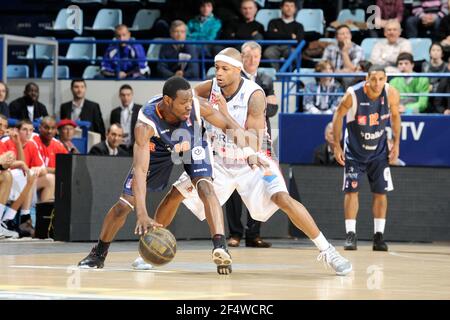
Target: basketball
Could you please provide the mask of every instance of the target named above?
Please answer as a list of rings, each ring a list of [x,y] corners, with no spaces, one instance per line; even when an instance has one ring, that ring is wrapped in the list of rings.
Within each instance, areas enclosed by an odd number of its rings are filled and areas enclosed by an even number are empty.
[[[147,232],[146,234],[140,237],[139,246],[139,253],[142,258],[148,263],[155,266],[160,266],[169,263],[174,257],[176,253],[176,240],[174,236],[168,229],[162,228],[157,228]]]

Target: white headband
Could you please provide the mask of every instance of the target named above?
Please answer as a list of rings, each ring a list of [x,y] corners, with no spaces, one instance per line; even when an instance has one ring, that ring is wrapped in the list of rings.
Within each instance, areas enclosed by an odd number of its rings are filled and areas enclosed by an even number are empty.
[[[219,54],[215,56],[214,62],[222,61],[231,65],[242,69],[243,67],[243,63],[233,58],[223,54]]]

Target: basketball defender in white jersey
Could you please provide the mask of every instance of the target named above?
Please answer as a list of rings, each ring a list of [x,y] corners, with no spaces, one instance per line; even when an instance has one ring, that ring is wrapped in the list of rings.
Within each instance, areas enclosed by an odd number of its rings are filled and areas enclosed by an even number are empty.
[[[210,126],[208,130],[214,153],[213,175],[214,179],[213,185],[221,206],[226,202],[236,188],[254,220],[265,221],[271,217],[276,210],[281,209],[287,214],[291,221],[311,239],[320,251],[319,260],[324,259],[328,265],[332,267],[338,275],[347,275],[352,269],[351,263],[340,255],[330,243],[325,238],[304,206],[292,198],[287,191],[286,185],[277,164],[262,152],[258,152],[257,156],[267,162],[267,167],[253,169],[249,167],[245,161],[252,149],[248,148],[241,149],[220,129]],[[260,151],[262,138],[266,132],[265,117],[266,102],[263,90],[255,83],[241,77],[242,62],[240,52],[233,48],[225,48],[215,58],[216,78],[199,84],[196,88],[196,95],[210,100],[213,104],[220,100],[225,99],[228,112],[240,126],[245,129],[245,140],[254,140],[260,148],[252,148]],[[163,200],[155,215],[155,220],[165,226],[169,225],[176,213],[178,206],[182,202],[201,220],[205,220],[205,211],[202,203],[188,175],[183,174]],[[223,100],[218,104],[223,106]]]

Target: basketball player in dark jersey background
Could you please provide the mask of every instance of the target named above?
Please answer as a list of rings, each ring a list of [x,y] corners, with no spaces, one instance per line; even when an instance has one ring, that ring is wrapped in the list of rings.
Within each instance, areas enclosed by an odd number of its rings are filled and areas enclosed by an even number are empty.
[[[344,245],[345,250],[357,250],[356,219],[358,213],[359,203],[358,191],[363,174],[367,173],[373,198],[372,209],[374,217],[374,228],[373,251],[387,251],[388,247],[383,238],[386,219],[387,205],[387,192],[393,190],[393,186],[389,166],[389,161],[396,161],[399,155],[399,149],[401,122],[399,110],[399,94],[397,90],[387,84],[387,77],[383,67],[374,65],[369,70],[365,80],[349,88],[334,115],[333,120],[333,128],[335,143],[334,152],[337,162],[345,167],[344,185],[343,189],[345,193],[344,204],[346,232],[346,241]],[[385,128],[389,119],[391,124],[394,143],[392,149],[388,149],[387,137]],[[346,115],[346,125],[347,125],[344,144],[344,150],[342,150],[339,139],[342,131],[343,119]]]

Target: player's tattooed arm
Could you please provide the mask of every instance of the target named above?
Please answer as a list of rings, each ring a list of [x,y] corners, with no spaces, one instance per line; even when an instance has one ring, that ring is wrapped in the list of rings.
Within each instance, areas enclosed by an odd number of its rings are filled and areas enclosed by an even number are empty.
[[[348,112],[351,108],[353,103],[353,99],[350,93],[347,91],[333,116],[333,125],[334,147],[334,152],[336,160],[338,163],[344,166],[345,164],[345,157],[341,145],[340,141],[342,136],[343,119]]]
[[[260,150],[261,145],[266,131],[266,119],[265,115],[266,111],[266,98],[264,92],[260,90],[256,90],[251,96],[248,103],[248,110],[246,126],[246,139],[251,147],[256,151]]]
[[[135,205],[137,217],[137,223],[135,233],[140,235],[146,233],[149,227],[157,226],[161,226],[149,217],[146,208],[146,191],[147,189],[146,182],[150,159],[149,145],[150,139],[155,133],[153,127],[146,123],[140,120],[138,120],[134,129],[135,141],[133,148],[133,159],[134,177],[132,181],[132,188],[135,199]]]

